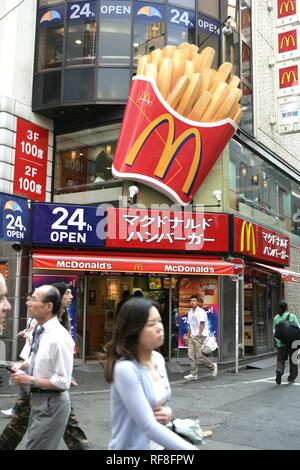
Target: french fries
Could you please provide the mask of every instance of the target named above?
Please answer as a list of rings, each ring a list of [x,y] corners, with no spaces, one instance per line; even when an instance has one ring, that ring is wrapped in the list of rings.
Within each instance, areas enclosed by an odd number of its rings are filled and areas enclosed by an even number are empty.
[[[223,62],[216,71],[212,68],[215,52],[213,48],[207,47],[199,53],[198,46],[187,43],[182,43],[177,47],[169,44],[162,49],[155,49],[150,54],[142,56],[138,62],[137,75],[147,76],[154,79],[162,96],[173,109],[192,120],[204,122],[213,122],[230,118],[238,124],[242,118],[243,113],[239,102],[243,92],[239,89],[240,79],[235,75],[231,75],[233,66],[230,62]]]

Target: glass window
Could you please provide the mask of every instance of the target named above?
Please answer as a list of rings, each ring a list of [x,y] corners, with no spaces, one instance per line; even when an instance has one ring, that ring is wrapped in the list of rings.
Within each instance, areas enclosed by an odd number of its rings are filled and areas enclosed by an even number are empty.
[[[183,42],[195,43],[195,11],[186,10],[179,8],[171,7],[167,7],[168,37],[168,44],[173,44],[177,45]]]
[[[43,7],[59,3],[62,3],[62,0],[39,0],[39,7]]]
[[[165,38],[164,10],[164,6],[159,4],[151,3],[151,6],[146,6],[143,2],[135,2],[133,17],[134,26],[133,41],[133,57],[134,65],[136,66],[138,60],[142,55],[147,54],[153,50],[164,46]]]
[[[83,68],[78,70],[66,70],[64,76],[64,88],[63,101],[72,101],[89,100],[94,99],[94,76],[95,74],[94,69]]]
[[[251,86],[248,86],[244,83],[242,83],[242,87],[243,93],[241,100],[241,104],[243,112],[243,118],[240,125],[244,128],[248,130],[249,132],[253,132],[253,91]]]
[[[260,224],[272,226],[276,229],[299,235],[300,215],[300,185],[295,182],[276,168],[234,140],[229,143],[230,161],[229,167],[232,174],[229,179],[230,196],[230,207],[246,216],[252,217]],[[297,209],[299,212],[299,216],[297,220]],[[294,219],[299,221],[295,223]]]
[[[251,10],[248,6],[244,0],[242,0],[241,3],[240,9],[241,13],[241,33],[250,44],[251,41]]]
[[[202,14],[199,11],[198,16],[198,43],[200,51],[207,47],[211,47],[215,49],[216,53],[212,67],[217,68],[220,62],[220,21]]]
[[[130,73],[128,69],[107,68],[98,69],[97,86],[97,99],[111,100],[122,101],[126,101],[128,94],[131,77]]]
[[[88,2],[68,3],[67,28],[66,64],[67,65],[95,64],[96,33],[96,1],[92,1]]]
[[[215,17],[218,18],[220,17],[219,2],[219,0],[198,0],[198,10],[204,13]]]
[[[36,74],[34,77],[34,83],[33,88],[35,91],[33,95],[32,102],[33,109],[37,109],[44,105],[49,104],[59,104],[60,100],[61,90],[61,70],[55,70],[48,73]]]
[[[37,15],[37,71],[53,68],[60,67],[62,66],[63,51],[64,23],[64,8],[61,6],[54,6],[56,7],[39,9]]]
[[[180,6],[184,8],[184,7],[186,8],[195,9],[195,0],[170,0],[167,2],[171,5]]]
[[[102,183],[106,181],[112,180],[111,167],[117,142],[120,126],[120,124],[113,124],[92,129],[88,129],[68,134],[57,136],[56,143],[55,172],[55,194],[72,193],[75,191],[85,191],[99,189]]]
[[[100,6],[100,20],[99,43],[99,63],[105,65],[129,65],[130,61],[132,44],[131,43],[131,1],[120,1],[116,2],[108,1],[101,1]]]

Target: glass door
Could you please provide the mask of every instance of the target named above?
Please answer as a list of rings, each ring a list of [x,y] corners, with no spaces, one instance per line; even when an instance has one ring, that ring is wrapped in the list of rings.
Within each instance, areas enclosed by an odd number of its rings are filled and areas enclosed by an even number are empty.
[[[255,306],[256,316],[256,343],[257,353],[267,349],[268,347],[268,321],[267,314],[268,310],[267,299],[267,286],[263,284],[256,284]]]

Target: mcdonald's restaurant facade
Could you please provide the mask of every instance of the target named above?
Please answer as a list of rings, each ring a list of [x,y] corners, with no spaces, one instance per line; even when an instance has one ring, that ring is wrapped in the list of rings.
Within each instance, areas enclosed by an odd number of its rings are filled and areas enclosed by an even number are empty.
[[[27,60],[26,72],[14,71],[13,75],[25,77],[16,94],[1,110],[7,118],[3,132],[7,139],[2,147],[4,158],[1,191],[31,200],[29,237],[25,242],[18,235],[1,237],[0,256],[4,272],[8,269],[9,290],[13,298],[14,317],[0,334],[0,339],[7,344],[6,359],[16,358],[22,343],[16,345],[16,332],[26,324],[25,292],[43,283],[64,280],[72,284],[74,299],[69,309],[78,362],[97,358],[111,335],[122,293],[139,291],[158,302],[166,331],[165,357],[180,359],[188,357],[185,345],[186,317],[190,295],[195,293],[203,297],[210,322],[210,331],[217,335],[219,346],[218,357],[221,362],[231,361],[236,353],[236,325],[238,329],[238,356],[265,354],[274,350],[272,319],[279,299],[284,296],[297,314],[300,297],[297,285],[300,262],[300,171],[256,139],[253,87],[266,82],[253,83],[253,29],[252,11],[255,7],[250,0],[202,0],[110,1],[41,0],[33,3],[32,15],[20,15],[20,24],[24,30],[11,41],[31,36],[22,46],[22,63]],[[241,77],[244,117],[237,132],[210,170],[192,201],[188,215],[182,214],[182,207],[173,208],[169,198],[141,182],[116,180],[112,175],[112,164],[116,150],[131,78],[135,71],[138,57],[166,44],[177,44],[186,41],[216,48],[215,68],[227,59],[234,64],[234,73]],[[123,210],[127,210],[130,185],[138,185],[137,203],[157,211],[155,216],[144,213],[145,219],[126,219],[125,236],[121,234],[117,223]],[[155,19],[138,13],[149,3],[157,10]],[[30,153],[38,158],[39,166],[32,163],[30,171],[23,163]],[[223,34],[220,22],[229,15],[235,19]],[[11,250],[11,242],[21,244],[21,251]],[[35,40],[34,55],[25,48]],[[221,201],[215,199],[215,190],[222,193]],[[293,80],[292,73],[282,79]],[[204,212],[202,222],[195,219]],[[3,95],[12,96],[4,87]],[[13,163],[20,173],[12,172]],[[109,230],[104,229],[109,216]],[[21,281],[13,291],[16,279]],[[167,219],[170,230],[164,228]]]

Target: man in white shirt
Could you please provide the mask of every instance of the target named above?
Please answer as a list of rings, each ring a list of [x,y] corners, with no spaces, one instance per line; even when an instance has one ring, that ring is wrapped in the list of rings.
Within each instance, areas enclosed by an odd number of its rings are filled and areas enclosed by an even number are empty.
[[[61,305],[61,298],[59,292],[54,286],[44,285],[35,290],[29,303],[28,308],[31,317],[36,319],[38,323],[32,343],[32,352],[28,360],[23,363],[19,369],[15,369],[11,377],[13,383],[19,386],[30,386],[31,400],[31,411],[29,420],[27,450],[57,450],[65,430],[70,411],[70,400],[68,391],[70,387],[73,365],[73,357],[74,343],[70,334],[60,323],[58,319]]]
[[[191,295],[190,300],[191,309],[188,313],[188,317],[187,321],[188,325],[188,356],[191,362],[191,373],[183,377],[187,380],[194,380],[198,379],[198,360],[211,370],[213,378],[217,375],[217,364],[210,361],[202,352],[202,347],[205,340],[209,333],[208,328],[208,322],[207,315],[204,309],[200,308],[203,304],[203,300],[198,298],[196,295]]]

